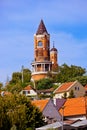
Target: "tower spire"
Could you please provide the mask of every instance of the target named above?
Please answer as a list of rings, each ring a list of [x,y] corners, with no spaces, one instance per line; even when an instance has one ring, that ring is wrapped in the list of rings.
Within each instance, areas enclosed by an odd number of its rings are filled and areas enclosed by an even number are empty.
[[[53,40],[53,47],[54,49],[54,44],[55,42]]]
[[[44,23],[42,19],[41,20],[41,21],[39,25],[38,30],[37,29],[36,35],[41,34],[43,34],[45,31],[48,35],[48,33]]]

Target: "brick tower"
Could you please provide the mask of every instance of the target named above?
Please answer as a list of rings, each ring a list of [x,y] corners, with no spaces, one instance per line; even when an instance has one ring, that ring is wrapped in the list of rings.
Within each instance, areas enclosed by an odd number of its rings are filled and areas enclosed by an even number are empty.
[[[50,34],[48,33],[43,21],[42,19],[37,30],[36,34],[34,36],[34,61],[30,64],[32,64],[32,78],[33,80],[37,80],[47,77],[47,75],[48,71],[52,71],[53,66],[52,64],[53,60],[53,56],[52,55],[50,60]],[[53,52],[51,49],[51,53],[54,55],[52,52]],[[57,54],[56,51],[55,54]],[[55,60],[54,61],[55,63]],[[57,63],[57,60],[56,61]]]
[[[50,59],[52,62],[52,70],[53,72],[57,72],[58,70],[58,60],[57,62],[58,56],[57,58],[58,52],[57,50],[54,46],[54,44],[53,47],[50,52]]]

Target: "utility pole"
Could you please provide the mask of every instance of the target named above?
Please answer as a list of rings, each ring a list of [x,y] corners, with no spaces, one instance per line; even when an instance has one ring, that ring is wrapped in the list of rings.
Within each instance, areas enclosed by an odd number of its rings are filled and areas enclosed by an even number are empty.
[[[62,130],[63,130],[64,120],[64,110],[65,106],[62,106]]]
[[[34,89],[36,89],[35,82],[35,81],[32,77],[31,80],[32,81],[34,85]]]

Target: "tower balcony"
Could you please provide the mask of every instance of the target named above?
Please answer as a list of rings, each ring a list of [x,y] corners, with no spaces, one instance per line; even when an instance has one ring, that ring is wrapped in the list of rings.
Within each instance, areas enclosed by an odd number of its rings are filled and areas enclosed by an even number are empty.
[[[45,62],[32,62],[32,73],[46,73],[44,72],[48,73],[46,72],[51,71],[52,67],[52,62],[48,61],[43,61]]]

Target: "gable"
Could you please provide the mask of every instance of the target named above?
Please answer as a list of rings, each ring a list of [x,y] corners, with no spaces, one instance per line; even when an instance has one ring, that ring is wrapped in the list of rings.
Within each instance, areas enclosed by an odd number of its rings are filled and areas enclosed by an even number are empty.
[[[67,82],[65,83],[64,83],[57,88],[54,92],[54,93],[58,93],[66,91],[75,83],[73,82]]]
[[[60,114],[53,103],[52,99],[51,101],[50,99],[48,103],[46,106],[43,111],[43,114],[44,116],[52,119],[52,118],[58,121],[59,120],[61,120],[61,115]]]

